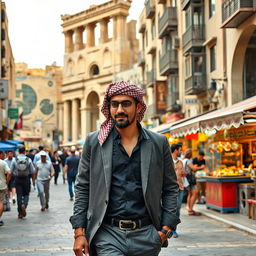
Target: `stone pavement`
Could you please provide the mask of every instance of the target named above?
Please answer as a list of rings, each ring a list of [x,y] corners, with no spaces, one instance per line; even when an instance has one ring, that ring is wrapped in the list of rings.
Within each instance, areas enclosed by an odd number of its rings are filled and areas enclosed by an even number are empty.
[[[50,193],[50,207],[48,211],[44,212],[40,211],[39,199],[36,192],[31,193],[27,217],[22,220],[18,220],[16,206],[12,208],[11,212],[4,213],[5,226],[0,227],[0,255],[13,256],[26,256],[24,255],[38,256],[55,255],[72,256],[73,233],[68,220],[72,212],[72,207],[73,203],[69,201],[67,185],[60,184],[57,186],[51,184]],[[204,216],[188,216],[183,207],[181,216],[182,222],[178,228],[179,238],[171,238],[169,242],[169,247],[162,250],[160,256],[198,256],[202,255],[213,256],[255,256],[256,248],[256,236],[235,229],[231,226]]]

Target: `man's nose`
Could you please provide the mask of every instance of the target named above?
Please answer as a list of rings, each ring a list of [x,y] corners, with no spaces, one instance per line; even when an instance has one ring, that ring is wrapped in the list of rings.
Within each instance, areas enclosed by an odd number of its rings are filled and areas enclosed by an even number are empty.
[[[117,110],[117,112],[123,112],[124,108],[123,110],[122,104],[119,104]]]

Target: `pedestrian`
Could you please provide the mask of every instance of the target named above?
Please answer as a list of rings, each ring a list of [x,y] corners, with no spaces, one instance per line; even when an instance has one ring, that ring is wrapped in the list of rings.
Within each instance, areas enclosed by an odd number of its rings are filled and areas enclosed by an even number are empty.
[[[154,256],[159,254],[162,246],[168,246],[167,238],[171,237],[172,232],[180,221],[176,215],[178,186],[168,141],[164,135],[154,133],[143,128],[140,124],[144,116],[146,106],[143,100],[144,91],[138,87],[127,82],[122,81],[110,84],[106,92],[101,110],[106,118],[99,131],[89,134],[86,139],[83,150],[76,182],[76,194],[73,215],[70,220],[74,229],[74,245],[73,249],[76,255],[100,255],[121,255]]]
[[[63,149],[62,154],[60,154],[61,162],[62,166],[61,167],[63,180],[63,184],[65,184],[65,173],[64,168],[66,161],[67,156],[68,158],[68,154],[66,149]]]
[[[199,167],[193,164],[192,161],[192,151],[191,149],[187,149],[185,152],[183,163],[185,169],[187,173],[187,177],[189,184],[190,185],[186,188],[188,192],[187,199],[187,203],[188,215],[195,215],[197,216],[202,215],[198,212],[194,211],[193,207],[197,198],[198,194],[196,183],[196,179],[195,174]]]
[[[28,155],[27,153],[27,157],[29,157],[32,161],[33,162],[35,156],[34,152],[35,150],[34,149],[30,149]]]
[[[70,196],[70,201],[73,201],[74,194],[73,191],[73,185],[75,182],[78,171],[79,161],[80,163],[80,159],[79,157],[75,155],[75,148],[71,148],[71,152],[70,150],[71,155],[66,158],[65,166],[64,169],[66,178],[67,176],[69,194]]]
[[[37,185],[40,201],[41,207],[41,211],[44,211],[49,208],[49,201],[50,193],[49,195],[50,187],[50,181],[51,179],[54,175],[54,170],[51,162],[47,160],[47,155],[48,155],[45,151],[41,151],[40,155],[41,159],[42,160],[37,161],[36,164],[36,171],[37,175],[36,178]]]
[[[52,163],[54,170],[54,184],[57,185],[57,182],[59,174],[61,170],[61,160],[59,156],[57,151],[54,151],[53,156],[51,158]]]
[[[28,204],[29,200],[30,186],[30,175],[32,176],[33,182],[33,186],[35,183],[35,169],[32,162],[30,158],[28,158],[25,154],[25,147],[21,146],[18,150],[19,154],[15,158],[11,167],[12,175],[16,176],[15,177],[15,184],[17,196],[17,202],[18,218],[21,219],[25,217],[26,217],[26,211]]]
[[[204,158],[205,154],[204,151],[200,150],[198,156],[192,159],[192,164],[197,166],[198,167],[197,170],[198,171],[202,170],[206,168],[206,163]],[[198,194],[197,203],[202,204],[206,203],[205,202],[205,195],[206,183],[204,182],[197,182],[197,186]]]
[[[34,166],[38,161],[42,160],[41,159],[41,154],[42,152],[46,153],[46,160],[51,162],[51,160],[49,156],[44,150],[44,146],[42,145],[41,145],[38,147],[39,151],[37,154],[35,154],[33,161]]]
[[[181,150],[182,146],[178,144],[173,144],[171,147],[172,156],[176,173],[178,183],[179,187],[178,194],[178,201],[176,215],[179,219],[180,215],[180,211],[182,204],[184,195],[185,185],[184,187],[183,177],[187,177],[187,173],[184,168],[183,165],[182,161],[178,158],[181,156]],[[178,234],[175,229],[175,231],[173,231],[173,237],[176,238],[178,237]]]
[[[0,226],[3,226],[4,224],[2,217],[3,214],[5,197],[7,191],[7,187],[9,182],[11,178],[11,173],[10,169],[7,164],[3,159],[4,159],[5,155],[4,151],[0,150]]]
[[[16,195],[15,180],[15,176],[12,176],[10,182],[8,184],[8,199],[12,200],[12,203],[15,204],[16,202]],[[5,162],[6,162],[10,170],[14,159],[14,154],[12,150],[9,150],[7,153],[7,158],[5,158]]]

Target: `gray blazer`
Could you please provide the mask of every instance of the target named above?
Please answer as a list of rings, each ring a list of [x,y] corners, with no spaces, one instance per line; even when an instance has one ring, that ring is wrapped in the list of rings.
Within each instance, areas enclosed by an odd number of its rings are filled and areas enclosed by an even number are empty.
[[[80,227],[85,228],[87,238],[90,246],[93,238],[98,229],[101,225],[108,205],[112,171],[112,159],[113,139],[112,132],[101,147],[98,141],[98,136],[99,132],[94,132],[89,134],[86,139],[81,158],[76,183],[76,192],[73,216],[69,219],[74,229]],[[180,220],[176,217],[177,197],[178,187],[176,175],[174,168],[169,145],[167,138],[163,135],[154,133],[148,130],[144,129],[146,139],[141,142],[141,170],[142,188],[146,207],[153,224],[157,230],[161,230],[161,224],[164,223],[175,229]]]

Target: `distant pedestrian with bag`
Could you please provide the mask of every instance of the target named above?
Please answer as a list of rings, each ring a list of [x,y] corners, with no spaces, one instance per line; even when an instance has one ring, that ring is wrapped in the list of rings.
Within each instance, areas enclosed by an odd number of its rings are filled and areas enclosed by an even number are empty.
[[[59,174],[61,171],[61,158],[59,156],[57,151],[54,151],[53,156],[51,158],[52,163],[54,170],[54,184],[57,185],[58,183],[57,184]]]
[[[78,172],[78,168],[80,160],[80,158],[79,157],[75,155],[75,148],[71,148],[71,155],[66,158],[66,161],[64,169],[66,177],[67,177],[69,193],[70,197],[70,201],[72,201],[74,196],[73,190],[73,186],[75,183],[76,177]]]
[[[54,170],[51,162],[47,160],[47,155],[48,155],[45,151],[41,151],[40,155],[41,159],[42,160],[37,161],[35,165],[36,165],[36,169],[37,177],[36,181],[40,200],[41,207],[41,211],[44,211],[49,208],[49,201],[50,193],[49,195],[50,187],[50,181],[51,179],[54,175]]]
[[[188,215],[195,215],[197,216],[201,214],[193,210],[194,205],[198,195],[198,193],[196,185],[196,178],[195,174],[196,172],[199,168],[195,165],[192,162],[192,151],[191,149],[187,149],[185,152],[183,163],[185,169],[187,173],[187,179],[189,183],[189,185],[186,189],[188,190],[187,203]]]
[[[26,211],[28,204],[29,200],[30,186],[30,176],[32,176],[33,184],[34,186],[35,182],[35,169],[32,162],[30,158],[28,158],[25,154],[25,147],[20,147],[19,149],[19,153],[14,160],[11,169],[12,173],[15,177],[15,184],[17,196],[18,216],[19,219],[26,217]]]
[[[4,224],[2,217],[4,209],[4,204],[5,198],[7,191],[7,185],[9,182],[11,178],[11,173],[10,169],[7,164],[3,159],[4,159],[5,154],[1,149],[0,152],[0,226],[3,226]]]

